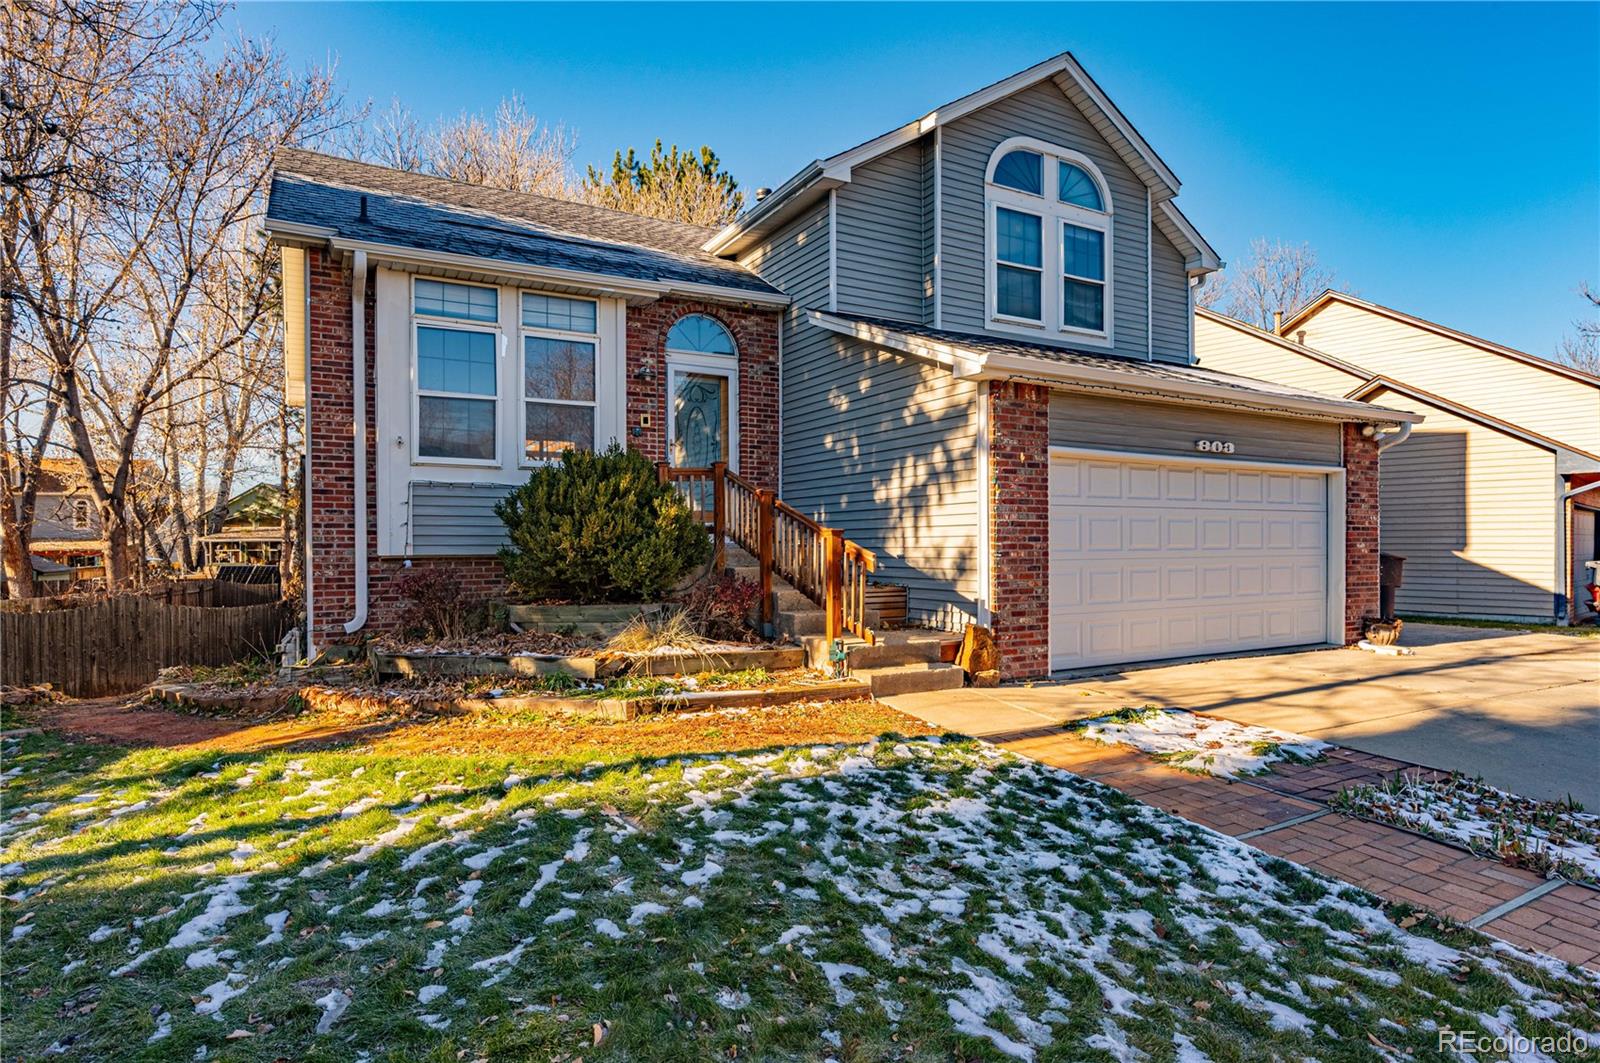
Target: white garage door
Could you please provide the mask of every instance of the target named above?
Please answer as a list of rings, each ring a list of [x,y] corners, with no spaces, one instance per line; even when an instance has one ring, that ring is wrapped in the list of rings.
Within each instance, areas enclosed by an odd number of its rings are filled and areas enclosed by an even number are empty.
[[[1192,464],[1178,459],[1129,460],[1057,454],[1050,465],[1050,641],[1052,670],[1324,642],[1327,638],[1327,477],[1323,473]]]

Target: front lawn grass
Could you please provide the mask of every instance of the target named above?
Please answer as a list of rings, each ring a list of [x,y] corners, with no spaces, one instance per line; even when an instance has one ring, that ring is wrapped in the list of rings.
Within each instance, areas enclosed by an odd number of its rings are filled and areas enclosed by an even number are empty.
[[[1425,922],[1403,931],[1366,896],[1071,775],[964,739],[867,734],[912,722],[863,702],[826,708],[834,723],[799,709],[687,714],[604,725],[569,720],[525,724],[523,744],[496,745],[499,722],[436,741],[392,733],[363,748],[268,753],[82,746],[39,734],[4,743],[0,1006],[7,1058],[151,1060],[766,1059],[1102,1059],[1437,1058],[1437,1026],[1549,1036],[1600,1028],[1600,992],[1591,978]]]

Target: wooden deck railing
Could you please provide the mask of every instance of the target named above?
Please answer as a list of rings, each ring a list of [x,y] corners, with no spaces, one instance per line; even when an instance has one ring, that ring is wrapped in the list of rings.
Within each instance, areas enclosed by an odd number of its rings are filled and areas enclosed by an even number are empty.
[[[844,537],[841,530],[823,525],[727,468],[723,462],[695,469],[657,463],[661,481],[675,484],[689,501],[697,517],[711,528],[718,568],[725,562],[725,540],[730,538],[757,559],[762,597],[762,620],[766,623],[773,621],[772,578],[775,573],[824,610],[826,637],[830,642],[848,632],[869,642],[876,641],[866,622],[866,577],[877,567],[874,553]]]

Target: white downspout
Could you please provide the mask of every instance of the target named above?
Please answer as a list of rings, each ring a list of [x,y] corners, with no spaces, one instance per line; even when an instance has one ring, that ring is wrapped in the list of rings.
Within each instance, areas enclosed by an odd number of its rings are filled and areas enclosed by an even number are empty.
[[[366,625],[368,613],[368,592],[366,446],[367,427],[365,416],[366,381],[365,370],[366,335],[365,322],[365,297],[367,278],[367,255],[359,250],[353,253],[352,276],[352,438],[354,450],[353,474],[354,536],[354,576],[355,610],[353,618],[344,624],[345,634],[354,634]]]
[[[1580,589],[1574,578],[1572,551],[1567,535],[1568,511],[1572,499],[1579,495],[1600,490],[1600,482],[1584,484],[1561,490],[1562,479],[1557,475],[1558,494],[1556,505],[1556,545],[1557,585],[1567,607],[1556,619],[1557,626],[1568,626],[1574,609],[1574,601]]]

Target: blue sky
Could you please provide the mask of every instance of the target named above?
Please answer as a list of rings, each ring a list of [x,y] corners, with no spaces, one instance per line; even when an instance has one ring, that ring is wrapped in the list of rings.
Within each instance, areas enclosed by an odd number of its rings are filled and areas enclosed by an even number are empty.
[[[289,54],[318,64],[334,58],[351,100],[402,98],[420,118],[492,109],[504,94],[520,93],[539,116],[577,132],[577,164],[605,163],[615,149],[663,141],[713,146],[743,187],[776,186],[807,162],[859,142],[1060,51],[1071,50],[1184,181],[1180,205],[1226,259],[1240,259],[1254,236],[1308,243],[1360,295],[1535,353],[1548,354],[1583,308],[1573,290],[1581,279],[1600,286],[1600,4],[1279,4],[493,5],[262,3],[240,6],[232,16],[248,34],[271,33]]]

